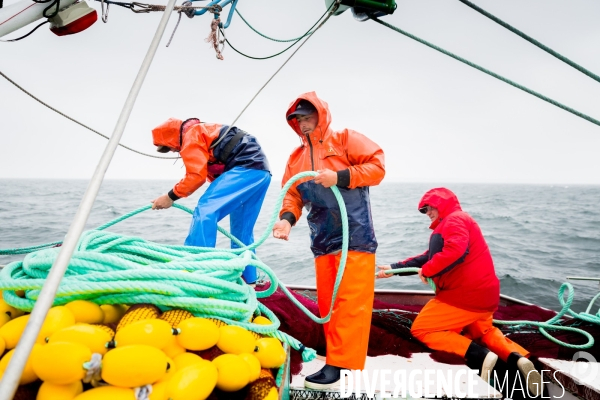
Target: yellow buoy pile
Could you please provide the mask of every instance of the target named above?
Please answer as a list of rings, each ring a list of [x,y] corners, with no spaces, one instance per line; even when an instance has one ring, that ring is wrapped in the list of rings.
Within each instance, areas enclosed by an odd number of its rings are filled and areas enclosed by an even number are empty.
[[[264,337],[238,326],[228,325],[219,320],[199,318],[184,310],[172,310],[162,313],[154,305],[135,305],[129,308],[122,305],[100,305],[81,299],[62,306],[51,307],[21,377],[20,384],[30,388],[37,382],[42,381],[36,396],[30,399],[43,400],[200,400],[210,398],[230,398],[233,392],[238,392],[235,397],[256,400],[276,400],[278,395],[271,369],[278,368],[287,360],[285,351],[279,339]],[[27,323],[29,316],[0,300],[0,378],[4,373]],[[256,317],[255,324],[271,323],[263,317]]]

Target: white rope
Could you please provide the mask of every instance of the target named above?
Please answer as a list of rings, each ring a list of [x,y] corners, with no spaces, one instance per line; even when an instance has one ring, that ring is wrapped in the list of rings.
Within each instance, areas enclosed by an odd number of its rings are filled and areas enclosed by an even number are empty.
[[[143,386],[134,388],[134,393],[136,400],[149,400],[149,397],[152,392],[152,385],[148,384]]]
[[[86,374],[82,381],[85,383],[91,383],[94,387],[101,379],[101,367],[102,355],[98,353],[93,353],[90,361],[84,363],[83,367],[86,369]]]

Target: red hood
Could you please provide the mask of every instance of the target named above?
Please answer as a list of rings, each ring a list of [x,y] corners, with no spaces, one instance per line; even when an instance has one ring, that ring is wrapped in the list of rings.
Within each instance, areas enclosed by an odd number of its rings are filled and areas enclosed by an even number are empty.
[[[177,151],[180,151],[180,128],[183,121],[175,118],[171,118],[152,130],[153,142],[155,146],[166,146],[171,148]]]
[[[290,105],[286,113],[286,117],[294,111],[295,111],[297,104],[302,100],[307,100],[316,108],[318,115],[318,124],[314,131],[321,132],[321,140],[325,137],[328,131],[331,121],[331,115],[327,103],[317,97],[315,91],[301,94],[295,101],[293,101]],[[294,118],[288,121],[288,123],[301,139],[303,143],[307,144],[307,139],[300,129],[297,120]]]
[[[456,211],[462,211],[460,204],[456,195],[448,189],[444,188],[434,188],[425,193],[419,203],[418,208],[422,208],[423,206],[428,205],[438,210],[439,215],[439,219],[433,222],[430,228],[434,229],[441,220]]]

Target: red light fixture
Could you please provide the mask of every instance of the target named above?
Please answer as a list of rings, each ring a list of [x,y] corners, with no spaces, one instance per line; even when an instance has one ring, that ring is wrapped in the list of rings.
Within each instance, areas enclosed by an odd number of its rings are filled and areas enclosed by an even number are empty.
[[[95,23],[98,18],[96,10],[90,7],[84,2],[75,3],[64,10],[59,11],[57,15],[49,19],[50,23],[50,29],[55,35],[62,36],[78,33],[86,29]]]

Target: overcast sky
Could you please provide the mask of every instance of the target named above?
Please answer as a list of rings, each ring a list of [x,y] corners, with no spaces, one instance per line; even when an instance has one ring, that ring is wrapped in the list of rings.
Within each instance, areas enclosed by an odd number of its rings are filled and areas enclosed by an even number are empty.
[[[363,133],[382,146],[386,154],[386,181],[600,184],[600,127],[590,123],[371,21],[357,22],[348,11],[330,21],[315,34],[252,104],[236,125],[257,136],[267,153],[275,179],[281,178],[289,153],[300,142],[285,120],[285,109],[300,93],[314,91],[331,106],[333,129],[351,128]],[[100,21],[77,36],[57,37],[44,27],[20,42],[0,44],[0,70],[45,102],[110,136],[162,14],[138,14],[112,5],[107,25]],[[223,62],[216,59],[212,47],[203,41],[210,31],[211,15],[183,19],[169,49],[164,47],[178,18],[173,15],[124,133],[122,143],[145,152],[155,153],[150,130],[169,117],[197,117],[206,121],[229,124],[290,53],[265,61],[248,60],[226,47]],[[593,117],[600,120],[600,83],[587,77],[455,0],[399,0],[397,12],[382,19]],[[38,104],[0,76],[0,178],[90,179],[107,141]],[[581,65],[600,75],[600,2],[596,0],[479,0],[475,3]],[[325,11],[324,0],[240,0],[237,7],[254,27],[270,36],[284,39],[299,36]],[[175,183],[184,173],[181,162],[150,159],[119,148],[107,173],[106,179],[172,179]],[[236,14],[226,34],[234,46],[253,56],[266,56],[283,49],[287,44],[270,42],[251,31]],[[28,31],[30,27],[3,38],[15,37]]]

